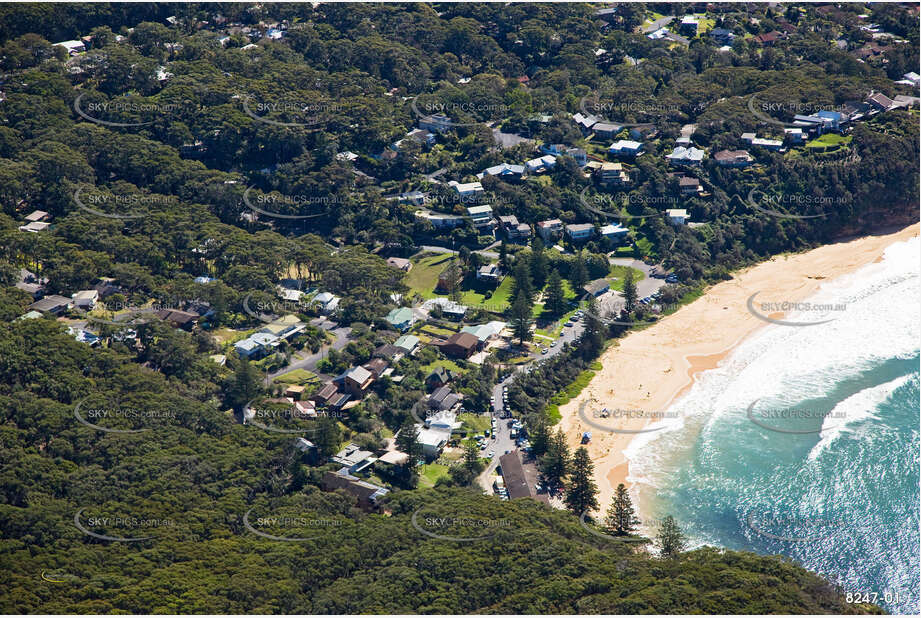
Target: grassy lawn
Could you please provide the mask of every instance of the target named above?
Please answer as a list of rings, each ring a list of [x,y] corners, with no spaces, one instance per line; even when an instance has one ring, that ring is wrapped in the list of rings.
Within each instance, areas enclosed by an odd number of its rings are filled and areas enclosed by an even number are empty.
[[[437,294],[435,290],[439,276],[452,260],[453,254],[422,254],[412,259],[413,267],[407,275],[405,280],[410,289],[409,295],[417,294],[426,299],[448,296],[444,294]],[[512,287],[512,281],[511,277],[506,277],[494,291],[491,285],[477,281],[475,276],[469,276],[463,283],[460,298],[462,304],[474,306],[485,305],[492,311],[501,312],[507,308]],[[486,299],[486,294],[492,290],[492,296]]]
[[[210,332],[217,340],[219,345],[229,344],[233,344],[247,337],[258,330],[256,329],[252,329],[243,331],[225,327],[223,327]]]
[[[459,331],[425,323],[418,330],[423,333],[433,336],[447,338]]]
[[[427,299],[438,296],[434,291],[438,281],[438,275],[448,266],[454,254],[422,254],[411,259],[413,266],[409,273],[407,273],[405,281],[410,289],[410,295],[417,294]]]
[[[418,469],[419,473],[419,487],[428,488],[432,488],[439,478],[448,476],[448,466],[433,463],[425,464]]]
[[[634,282],[637,282],[645,278],[645,274],[642,271],[625,266],[613,265],[607,279],[610,284],[610,289],[618,291],[623,291],[624,279],[628,270],[633,272]]]
[[[453,361],[449,359],[440,359],[420,368],[427,375],[432,371],[438,367],[443,367],[457,374],[463,373],[463,370]]]
[[[309,383],[318,381],[318,377],[313,373],[303,369],[297,369],[281,375],[274,379],[275,381],[290,384],[305,385]]]
[[[491,423],[489,415],[481,415],[470,413],[465,413],[458,416],[458,420],[462,423],[462,429],[466,431],[470,435],[483,432],[483,431],[491,428]]]
[[[815,149],[832,151],[848,144],[852,141],[852,136],[844,136],[834,133],[827,133],[819,137],[806,143],[805,147],[808,149]]]
[[[578,396],[598,371],[602,369],[601,363],[597,361],[590,364],[590,369],[581,372],[574,381],[563,390],[551,399],[546,409],[549,423],[552,425],[556,424],[562,418],[559,410],[559,406],[564,405],[574,398]]]

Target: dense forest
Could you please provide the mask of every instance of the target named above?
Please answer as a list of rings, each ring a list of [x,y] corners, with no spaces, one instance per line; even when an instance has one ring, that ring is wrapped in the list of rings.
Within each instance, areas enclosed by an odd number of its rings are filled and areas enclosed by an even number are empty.
[[[88,348],[53,319],[18,320],[34,299],[15,285],[23,268],[47,280],[47,294],[67,294],[107,280],[120,291],[109,301],[129,306],[180,299],[208,304],[211,329],[261,325],[244,303],[272,305],[280,279],[295,278],[343,297],[338,321],[350,327],[352,341],[323,360],[330,375],[367,360],[395,334],[373,328],[408,288],[404,272],[388,266],[383,255],[408,256],[425,244],[480,250],[490,241],[469,220],[451,230],[436,229],[398,195],[427,190],[447,213],[464,213],[442,181],[469,182],[486,167],[536,157],[533,145],[497,148],[492,128],[546,143],[583,143],[573,118],[587,99],[634,102],[617,121],[655,123],[659,136],[630,168],[633,184],[624,190],[598,189],[568,156],[540,180],[515,183],[487,176],[481,182],[497,215],[514,215],[522,222],[609,223],[589,198],[623,202],[637,251],[681,277],[667,297],[674,301],[746,264],[918,217],[918,109],[893,109],[853,128],[847,157],[753,152],[759,164],[742,175],[708,160],[696,171],[706,191],[681,202],[698,226],[671,226],[660,211],[680,190],[664,158],[685,124],[696,123],[695,143],[711,151],[737,147],[740,133],[764,128],[747,107],[751,97],[833,107],[877,91],[892,96],[913,91],[892,82],[918,65],[918,12],[902,4],[874,5],[873,20],[907,42],[887,45],[885,65],[855,61],[852,52],[870,40],[857,19],[862,4],[822,13],[814,7],[726,5],[716,23],[740,35],[726,53],[701,37],[677,46],[635,32],[648,12],[680,14],[700,9],[692,3],[620,5],[615,21],[598,20],[595,4],[46,4],[0,5],[0,582],[0,610],[7,613],[848,613],[878,608],[846,605],[835,587],[785,559],[704,548],[665,560],[636,545],[591,534],[571,515],[525,499],[500,503],[453,477],[426,491],[395,477],[383,514],[358,510],[353,496],[319,490],[328,455],[348,440],[372,446],[406,423],[436,352],[401,361],[402,387],[384,380],[338,427],[317,426],[320,463],[298,452],[292,437],[239,423],[243,403],[265,393],[258,375],[236,357],[219,366],[207,358],[218,350],[206,332],[185,333],[156,321],[137,324],[137,343]],[[545,422],[547,403],[594,361],[607,339],[624,331],[590,321],[587,338],[512,387],[511,400],[530,425]],[[603,248],[592,240],[577,257],[516,247],[511,258],[583,282],[608,271]],[[426,537],[412,523],[420,507],[435,517],[475,517],[504,524],[485,540],[463,543]],[[428,148],[405,138],[397,156],[392,146],[420,122],[416,109],[438,109],[447,106],[455,123]],[[467,370],[455,385],[472,411],[486,411],[497,372],[489,363]],[[273,528],[274,536],[295,536],[321,521],[306,541],[286,542],[253,535],[244,518],[247,513],[295,518],[299,530]],[[102,433],[77,421],[74,407],[144,411],[147,418],[117,418],[112,426],[136,433]],[[784,205],[788,212],[817,218],[775,217],[751,205],[751,191],[802,197]],[[74,523],[128,519],[104,534],[146,539],[124,543],[85,535]],[[786,25],[797,30],[783,45],[760,49],[751,38]],[[38,234],[20,231],[24,215],[41,209],[54,225]],[[55,42],[85,38],[87,51],[72,56]],[[306,329],[306,347],[319,350],[324,333]],[[254,215],[253,203],[271,204],[271,216]]]

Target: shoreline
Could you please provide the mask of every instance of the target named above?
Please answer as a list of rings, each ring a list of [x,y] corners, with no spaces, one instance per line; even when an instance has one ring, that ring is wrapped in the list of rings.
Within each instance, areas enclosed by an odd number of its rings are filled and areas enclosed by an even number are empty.
[[[592,440],[586,447],[595,466],[594,479],[598,487],[599,513],[605,513],[618,483],[633,487],[628,481],[629,463],[624,452],[638,434],[691,389],[700,373],[717,367],[745,340],[769,325],[749,312],[746,302],[752,294],[759,293],[759,302],[801,302],[816,293],[822,285],[881,260],[886,247],[919,235],[919,222],[899,229],[840,241],[801,253],[779,256],[735,272],[732,279],[710,286],[701,297],[646,329],[633,332],[607,349],[599,359],[603,366],[577,397],[560,407],[562,418],[559,424],[572,450],[579,448],[583,431],[592,431]],[[589,426],[578,416],[579,408],[588,401],[584,412],[589,416],[592,410],[611,409],[640,410],[648,414],[646,418],[607,418],[596,423],[633,433],[605,432]],[[772,318],[783,318],[784,312],[766,313]]]

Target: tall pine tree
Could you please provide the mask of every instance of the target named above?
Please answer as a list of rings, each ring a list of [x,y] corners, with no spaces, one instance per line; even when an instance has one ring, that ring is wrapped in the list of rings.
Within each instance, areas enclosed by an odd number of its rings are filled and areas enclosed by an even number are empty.
[[[562,279],[558,271],[555,268],[551,273],[548,280],[545,302],[545,307],[554,315],[560,315],[565,312],[566,307],[565,294],[562,285]]]
[[[617,486],[611,503],[606,515],[606,527],[609,532],[618,536],[625,536],[634,532],[641,521],[636,516],[634,508],[630,497],[625,485],[622,483]]]
[[[594,466],[585,447],[580,447],[576,451],[571,464],[565,501],[570,511],[577,515],[598,509],[597,494],[598,490],[593,478]]]

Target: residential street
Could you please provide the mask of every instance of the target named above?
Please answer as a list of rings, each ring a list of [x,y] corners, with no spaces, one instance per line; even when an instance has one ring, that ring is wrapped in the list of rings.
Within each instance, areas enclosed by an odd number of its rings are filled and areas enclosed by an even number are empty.
[[[318,352],[300,360],[296,360],[287,366],[268,374],[269,379],[272,380],[281,375],[297,369],[303,369],[318,374],[321,380],[327,379],[331,376],[324,376],[316,371],[317,364],[328,354],[329,349],[341,350],[347,345],[349,340],[348,336],[351,331],[350,327],[341,327],[325,318],[318,318],[311,321],[311,325],[316,326],[332,334],[335,338],[332,344],[321,348]]]

